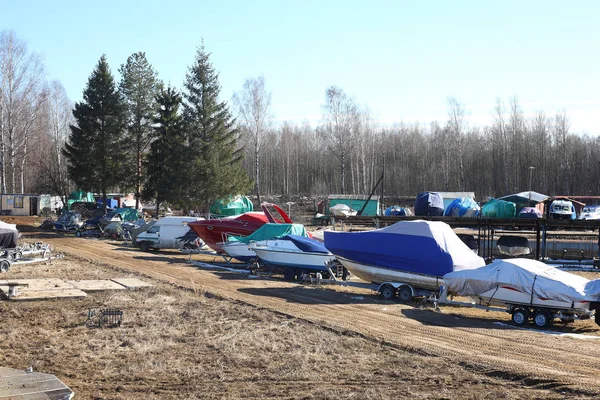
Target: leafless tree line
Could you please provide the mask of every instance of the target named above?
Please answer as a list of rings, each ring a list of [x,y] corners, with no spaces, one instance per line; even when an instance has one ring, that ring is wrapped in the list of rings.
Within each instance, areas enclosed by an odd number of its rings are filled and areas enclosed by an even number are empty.
[[[260,191],[266,194],[305,195],[315,196],[336,193],[369,194],[382,173],[385,155],[385,175],[384,184],[386,196],[413,196],[423,190],[452,191],[474,191],[479,200],[529,190],[530,167],[534,167],[531,177],[531,189],[549,195],[600,195],[600,138],[570,132],[568,115],[563,111],[551,116],[541,111],[528,118],[515,96],[506,103],[499,99],[491,113],[490,124],[482,127],[469,126],[468,111],[456,98],[448,98],[448,118],[445,123],[413,124],[402,123],[389,127],[380,125],[368,109],[358,106],[355,100],[337,86],[326,89],[321,123],[315,129],[307,123],[301,125],[286,123],[264,132],[260,149],[261,162],[256,173],[261,174]],[[245,167],[249,174],[257,167],[254,155],[247,146]]]
[[[2,193],[21,193],[43,191],[48,191],[63,194],[68,188],[58,191],[60,185],[64,186],[64,170],[60,151],[68,133],[72,106],[62,85],[57,81],[47,82],[45,68],[40,56],[28,51],[26,43],[11,31],[1,31],[0,36],[0,189]]]

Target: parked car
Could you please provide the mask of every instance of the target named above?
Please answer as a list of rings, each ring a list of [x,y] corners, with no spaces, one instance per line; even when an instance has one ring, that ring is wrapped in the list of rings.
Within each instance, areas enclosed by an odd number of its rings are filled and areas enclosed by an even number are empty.
[[[583,208],[581,213],[578,218],[580,220],[600,220],[600,205],[593,205],[589,206],[586,206]]]
[[[146,230],[138,233],[135,239],[135,243],[142,251],[146,251],[151,248],[156,249],[170,249],[193,248],[197,248],[201,245],[201,241],[195,233],[187,224],[193,221],[197,221],[204,218],[186,217],[165,217],[160,219],[153,225]]]

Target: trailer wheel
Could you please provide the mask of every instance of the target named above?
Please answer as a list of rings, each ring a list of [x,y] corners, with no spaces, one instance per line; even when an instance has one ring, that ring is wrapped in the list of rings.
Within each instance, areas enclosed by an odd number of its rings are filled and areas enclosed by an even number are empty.
[[[406,303],[412,301],[413,297],[412,291],[410,287],[406,285],[402,285],[398,290],[398,296],[400,301]]]
[[[383,285],[380,289],[380,293],[381,297],[387,300],[390,300],[394,298],[396,294],[396,290],[395,289],[392,285],[386,284],[387,285]]]
[[[526,310],[522,308],[517,308],[513,310],[513,311],[511,319],[517,325],[523,325],[527,323],[529,319],[529,312]]]
[[[147,241],[143,241],[139,243],[140,250],[145,252],[149,250],[150,247],[148,242]]]
[[[6,261],[8,260],[3,260],[1,261],[0,262],[0,273],[4,273],[7,272],[10,266],[10,262]]]
[[[77,237],[81,237],[82,236],[82,232],[81,230],[77,230],[75,233],[76,238]]]
[[[542,310],[536,310],[533,317],[533,321],[536,326],[540,328],[544,328],[548,326],[552,323],[552,319],[550,314],[546,311]]]
[[[292,269],[288,268],[284,270],[284,280],[289,281],[294,281],[296,276],[296,272]]]

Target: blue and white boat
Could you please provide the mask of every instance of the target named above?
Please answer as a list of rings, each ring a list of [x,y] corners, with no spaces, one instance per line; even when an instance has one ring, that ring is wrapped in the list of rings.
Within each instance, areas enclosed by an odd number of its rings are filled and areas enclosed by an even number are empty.
[[[437,291],[443,283],[442,276],[453,271],[478,268],[485,265],[485,261],[474,253],[469,248],[452,230],[445,222],[417,220],[413,221],[402,221],[385,228],[363,232],[342,232],[326,231],[324,236],[326,248],[333,253],[346,269],[364,281],[380,284],[386,282],[400,282],[412,285],[417,288]]]
[[[291,278],[292,271],[296,277],[302,272],[320,272],[327,273],[328,271],[326,264],[336,258],[321,242],[307,237],[295,235],[288,235],[273,241],[258,242],[250,243],[248,247],[255,252],[260,259],[266,266],[289,270],[289,275]]]

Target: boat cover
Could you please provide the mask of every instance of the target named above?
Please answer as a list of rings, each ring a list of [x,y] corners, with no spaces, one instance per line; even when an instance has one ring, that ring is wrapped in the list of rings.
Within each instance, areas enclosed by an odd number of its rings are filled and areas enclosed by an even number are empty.
[[[476,217],[480,216],[481,210],[479,205],[471,198],[464,198],[458,198],[454,200],[449,204],[444,213],[444,216],[459,217]]]
[[[311,238],[307,237],[290,234],[285,236],[280,239],[284,240],[288,240],[293,242],[300,250],[304,252],[317,253],[330,254],[329,250],[320,242]]]
[[[537,209],[533,207],[523,207],[519,212],[518,217],[521,218],[531,218],[535,219],[538,218],[542,218],[542,213]]]
[[[18,236],[19,234],[15,224],[10,224],[0,221],[0,248],[16,248],[17,244]]]
[[[416,220],[414,221],[401,221],[385,228],[363,232],[344,232],[326,231],[324,236],[325,240],[325,247],[335,255],[349,259],[362,264],[440,277],[449,272],[466,269],[474,269],[485,265],[484,260],[473,252],[469,248],[453,231],[445,222]]]
[[[386,215],[384,216],[412,216],[412,211],[411,213],[410,209],[394,205],[396,206],[391,206],[386,209],[384,214]]]
[[[414,210],[415,215],[420,216],[443,216],[445,207],[444,206],[443,198],[440,194],[433,192],[423,192],[418,194],[415,201]]]
[[[211,204],[210,209],[210,213],[217,215],[228,216],[239,215],[244,213],[253,211],[253,204],[248,197],[239,195],[240,196],[232,196],[222,199],[216,201]]]
[[[339,203],[329,208],[329,211],[331,215],[336,216],[353,216],[357,215],[357,211],[349,207],[348,205]]]
[[[481,212],[483,217],[492,218],[515,218],[516,214],[516,205],[515,203],[497,199],[492,199],[483,206]]]
[[[227,240],[229,242],[239,242],[248,243],[258,241],[273,239],[278,239],[290,234],[294,235],[307,237],[308,234],[303,224],[284,224],[266,223],[250,235],[246,236],[229,236]]]
[[[448,288],[448,293],[466,296],[475,296],[490,291],[497,287],[506,286],[526,293],[538,298],[552,300],[572,302],[589,301],[598,301],[598,291],[594,288],[600,288],[600,280],[590,281],[583,277],[569,273],[535,260],[520,258],[498,260],[486,266],[471,270],[455,271],[444,275],[443,279]],[[589,284],[596,281],[594,285]]]

